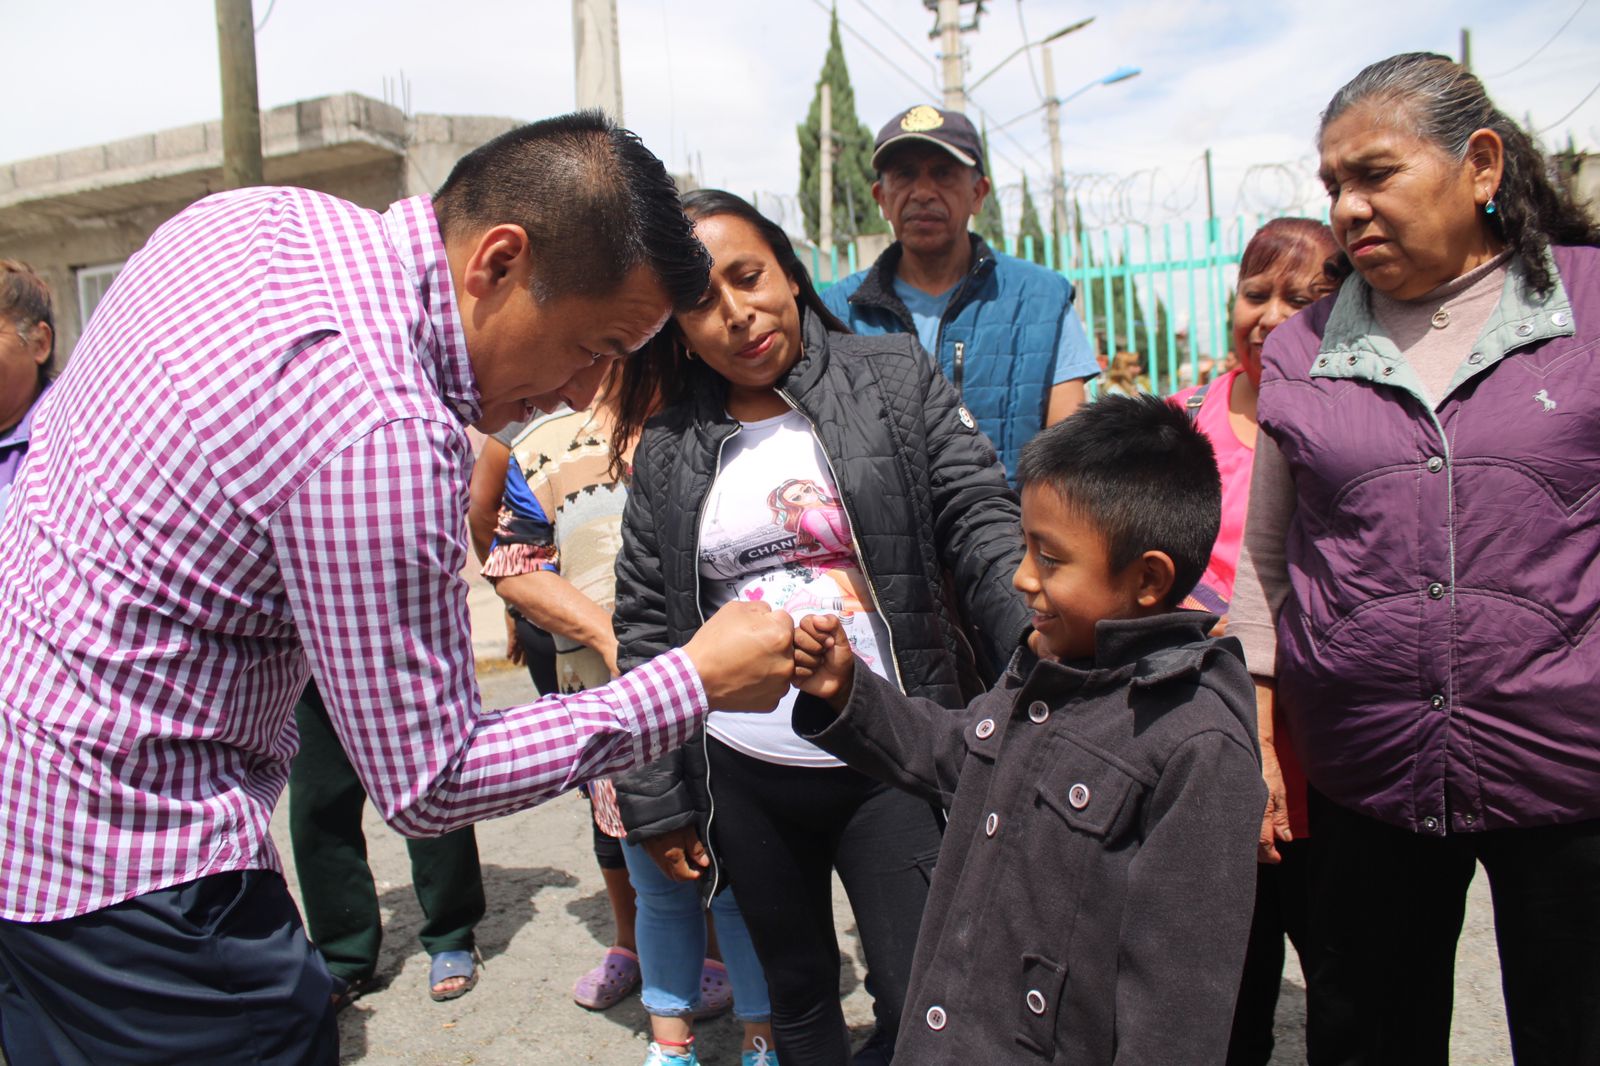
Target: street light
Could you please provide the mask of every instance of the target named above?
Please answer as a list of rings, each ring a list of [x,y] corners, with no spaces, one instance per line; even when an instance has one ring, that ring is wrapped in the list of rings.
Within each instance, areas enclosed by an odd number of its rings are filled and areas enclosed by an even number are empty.
[[[969,95],[983,82],[1028,48],[1047,44],[1086,27],[1094,21],[1094,16],[1090,16],[1056,31],[1038,41],[1028,42],[1018,47],[987,72],[966,87],[965,92]]]
[[[1067,96],[1060,99],[1059,103],[1064,104],[1095,87],[1112,84],[1132,78],[1142,73],[1141,68],[1130,66],[1122,66],[1108,75],[1087,84]]]

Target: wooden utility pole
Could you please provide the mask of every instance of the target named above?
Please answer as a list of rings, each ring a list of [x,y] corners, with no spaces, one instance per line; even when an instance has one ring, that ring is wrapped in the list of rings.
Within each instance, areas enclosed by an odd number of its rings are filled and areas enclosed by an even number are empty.
[[[1463,27],[1460,32],[1460,65],[1469,71],[1471,70],[1471,32],[1469,28]]]
[[[1060,132],[1061,101],[1057,95],[1050,47],[1046,46],[1040,49],[1042,58],[1051,159],[1052,240],[1059,241],[1066,236],[1066,211],[1064,189],[1064,173]],[[1058,242],[1056,263],[1063,268],[1067,262],[1067,257],[1061,254],[1062,248]]]
[[[222,99],[223,183],[226,188],[238,188],[263,184],[261,133],[251,0],[215,0],[219,48]]]
[[[578,109],[598,108],[619,124],[623,123],[623,110],[617,13],[615,0],[572,0],[575,61],[575,98]]]
[[[833,149],[831,103],[831,86],[824,80],[820,87],[819,183],[819,248],[823,262],[829,264],[829,281],[838,280],[832,277],[833,221]]]
[[[938,0],[937,10],[938,22],[937,30],[941,43],[943,105],[946,110],[964,112],[966,107],[960,20],[961,0]]]

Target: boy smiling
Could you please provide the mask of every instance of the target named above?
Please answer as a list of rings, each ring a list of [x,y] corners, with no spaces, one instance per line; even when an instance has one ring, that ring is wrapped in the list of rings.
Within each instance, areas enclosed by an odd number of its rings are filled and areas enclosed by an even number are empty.
[[[1255,844],[1266,797],[1256,744],[1252,685],[1235,640],[1207,638],[1214,616],[1173,609],[1203,573],[1220,519],[1220,486],[1212,448],[1183,412],[1154,397],[1111,397],[1040,433],[1024,448],[1018,470],[1027,553],[1013,580],[1034,612],[1035,650],[1019,650],[998,687],[958,713],[904,695],[869,671],[858,671],[835,618],[813,615],[796,630],[796,732],[866,773],[944,804],[951,812],[915,957],[898,1054],[918,1064],[1025,1061],[1095,1064],[1212,1064],[1224,1058],[1253,902]]]

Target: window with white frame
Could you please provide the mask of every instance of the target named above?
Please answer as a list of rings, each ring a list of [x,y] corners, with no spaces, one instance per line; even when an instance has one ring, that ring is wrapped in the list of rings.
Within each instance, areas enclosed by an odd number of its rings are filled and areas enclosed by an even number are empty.
[[[76,272],[80,314],[79,321],[82,326],[86,326],[93,312],[124,266],[126,261],[78,268]]]

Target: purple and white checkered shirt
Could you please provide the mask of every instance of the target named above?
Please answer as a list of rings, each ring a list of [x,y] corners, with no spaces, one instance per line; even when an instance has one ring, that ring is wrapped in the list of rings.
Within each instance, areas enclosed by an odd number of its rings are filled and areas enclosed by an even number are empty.
[[[686,740],[706,706],[699,678],[678,650],[605,687],[505,711],[481,710],[468,628],[463,521],[472,456],[464,426],[480,412],[442,243],[428,198],[404,200],[381,216],[309,190],[261,188],[209,197],[174,217],[128,263],[85,331],[68,369],[37,410],[30,460],[14,485],[0,539],[0,918],[34,922],[74,916],[207,874],[280,865],[267,828],[297,746],[291,708],[311,672],[376,809],[401,832],[424,836],[527,807],[591,777],[654,758]]]

